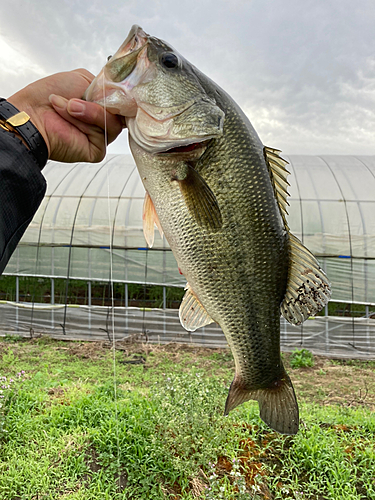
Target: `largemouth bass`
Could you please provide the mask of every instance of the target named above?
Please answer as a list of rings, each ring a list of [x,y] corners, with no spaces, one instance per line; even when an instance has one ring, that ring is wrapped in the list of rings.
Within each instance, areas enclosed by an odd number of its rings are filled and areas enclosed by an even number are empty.
[[[292,383],[283,366],[280,351],[280,311],[291,324],[299,324],[322,309],[330,298],[330,284],[315,258],[289,230],[286,220],[288,173],[278,150],[264,147],[249,120],[230,96],[165,42],[147,34],[139,26],[134,26],[122,46],[107,63],[85,93],[85,99],[100,103],[110,111],[125,116],[129,132],[130,147],[146,191],[143,216],[145,236],[150,248],[153,244],[155,224],[165,236],[175,256],[181,273],[186,277],[188,284],[179,312],[182,325],[191,331],[215,321],[223,330],[235,360],[235,374],[225,405],[225,414],[249,399],[258,400],[261,419],[279,433],[294,434],[298,431],[299,417],[298,406]]]

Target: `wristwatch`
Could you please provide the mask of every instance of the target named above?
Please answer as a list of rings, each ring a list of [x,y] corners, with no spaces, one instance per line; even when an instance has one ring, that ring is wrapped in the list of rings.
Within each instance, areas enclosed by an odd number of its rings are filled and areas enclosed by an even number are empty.
[[[44,167],[48,159],[48,150],[45,142],[42,136],[35,126],[32,123],[28,114],[24,111],[20,112],[17,108],[3,98],[0,98],[0,127],[8,131],[18,133],[26,143],[41,169]]]

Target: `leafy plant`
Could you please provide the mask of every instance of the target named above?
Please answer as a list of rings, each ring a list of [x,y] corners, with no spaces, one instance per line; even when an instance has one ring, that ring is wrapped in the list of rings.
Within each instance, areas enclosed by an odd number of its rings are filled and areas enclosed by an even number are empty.
[[[305,349],[296,349],[291,353],[290,360],[290,364],[293,369],[309,367],[313,367],[314,365],[314,359],[313,355],[309,350]]]

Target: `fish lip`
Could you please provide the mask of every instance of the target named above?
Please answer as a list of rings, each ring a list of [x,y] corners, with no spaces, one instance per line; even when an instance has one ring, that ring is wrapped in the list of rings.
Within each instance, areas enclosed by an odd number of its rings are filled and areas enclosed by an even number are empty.
[[[145,32],[139,25],[133,25],[129,32],[127,37],[113,56],[107,62],[106,67],[115,58],[117,59],[124,56],[134,52],[138,51],[143,48],[148,44],[150,39],[150,35]]]
[[[131,28],[127,37],[123,43],[122,46],[126,46],[132,39],[140,35],[142,38],[146,38],[149,39],[150,35],[145,32],[139,25],[134,24]]]
[[[104,106],[106,98],[109,94],[105,95],[100,99],[95,99],[96,93],[98,92],[102,92],[101,88],[98,88],[98,82],[104,80],[107,86],[112,88],[112,93],[119,89],[129,98],[126,89],[122,88],[121,83],[123,82],[115,82],[111,75],[111,67],[115,62],[115,61],[133,53],[140,54],[148,45],[150,37],[139,25],[133,25],[127,37],[115,54],[110,58],[100,72],[94,79],[85,91],[82,98],[84,100],[96,102],[101,105]]]

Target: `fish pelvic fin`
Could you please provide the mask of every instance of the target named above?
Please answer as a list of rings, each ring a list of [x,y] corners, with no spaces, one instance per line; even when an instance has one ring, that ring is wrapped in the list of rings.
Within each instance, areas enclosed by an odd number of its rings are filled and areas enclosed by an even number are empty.
[[[213,322],[213,321],[199,300],[195,295],[190,288],[188,283],[186,287],[186,292],[182,300],[179,310],[179,315],[180,321],[182,325],[186,330],[190,331],[194,331],[197,329]]]
[[[281,306],[281,313],[288,322],[294,325],[299,325],[305,321],[308,317],[318,314],[328,302],[331,296],[331,286],[326,275],[313,255],[294,235],[289,233],[290,251],[290,261],[289,265],[287,287],[285,296]]]
[[[265,146],[263,150],[264,157],[267,165],[275,193],[276,198],[286,230],[289,230],[286,218],[288,214],[287,209],[288,204],[287,198],[290,196],[287,190],[290,185],[287,178],[290,173],[285,166],[289,163],[278,154],[282,151]]]
[[[143,207],[143,230],[146,241],[149,248],[152,248],[154,241],[154,225],[156,225],[159,231],[161,238],[163,238],[163,231],[157,214],[154,205],[150,196],[146,190]]]
[[[182,168],[173,172],[171,180],[179,183],[180,189],[189,212],[195,221],[201,226],[213,232],[217,232],[222,226],[222,218],[220,208],[214,194],[202,176],[189,164],[186,162]]]
[[[237,373],[230,387],[225,407],[225,416],[237,406],[248,400],[254,400],[258,401],[260,413],[260,418],[272,429],[282,434],[294,435],[298,432],[299,426],[299,411],[297,401],[292,383],[284,369],[281,377],[273,382],[269,387],[260,389],[248,390]]]

